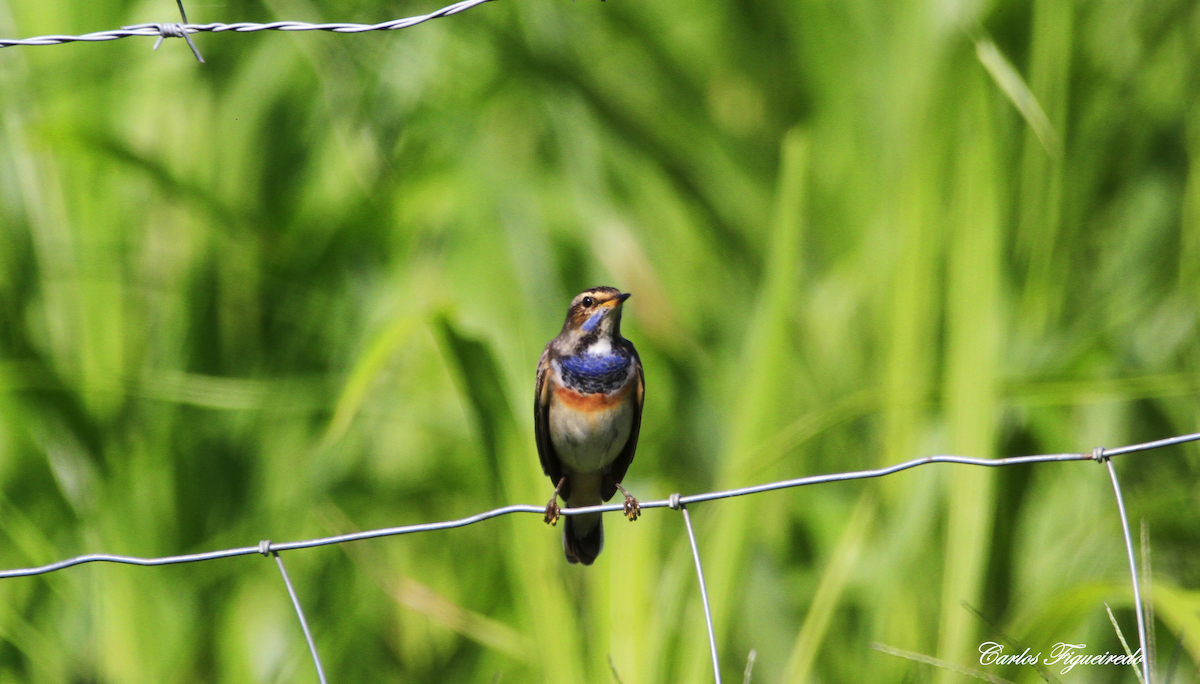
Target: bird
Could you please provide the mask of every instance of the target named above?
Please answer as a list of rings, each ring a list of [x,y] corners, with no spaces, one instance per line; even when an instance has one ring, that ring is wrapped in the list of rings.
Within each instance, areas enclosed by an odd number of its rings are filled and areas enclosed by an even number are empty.
[[[623,303],[632,295],[607,286],[590,288],[577,295],[571,302],[561,332],[547,344],[538,362],[535,398],[535,438],[541,466],[555,488],[545,511],[544,522],[554,526],[560,516],[559,496],[569,508],[591,506],[610,500],[618,489],[625,496],[624,515],[632,522],[640,515],[640,506],[621,484],[636,451],[641,424],[645,382],[641,361],[633,344],[621,336],[620,326]],[[604,536],[600,512],[566,516],[563,532],[563,549],[569,563],[591,565],[603,548]]]

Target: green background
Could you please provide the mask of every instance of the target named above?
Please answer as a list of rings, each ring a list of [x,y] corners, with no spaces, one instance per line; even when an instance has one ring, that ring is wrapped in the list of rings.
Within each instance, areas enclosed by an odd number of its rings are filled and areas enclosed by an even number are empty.
[[[641,445],[625,484],[643,500],[887,464],[940,452],[982,457],[1087,450],[1196,431],[1200,401],[1200,3],[1177,0],[690,0],[501,0],[411,29],[369,34],[280,33],[197,35],[203,66],[177,38],[151,53],[151,39],[0,50],[0,567],[25,567],[90,552],[161,556],[459,517],[507,503],[543,503],[551,491],[534,452],[531,407],[536,359],[579,289],[603,283],[631,292],[623,332],[639,347],[648,382]],[[1086,643],[1088,654],[1120,651],[1104,602],[1136,649],[1128,567],[1106,470],[1084,462],[991,469],[933,465],[870,482],[831,484],[693,506],[726,681],[740,681],[750,649],[757,651],[753,682],[953,682],[961,675],[871,649],[874,642],[979,669],[978,643],[1014,639],[1046,654],[1056,641]],[[557,529],[526,513],[449,531],[284,554],[332,682],[711,682],[711,665],[693,566],[679,513],[654,509],[633,525],[608,515],[606,550],[591,569],[566,565]],[[308,682],[316,675],[274,563],[253,556],[168,568],[92,565],[0,584],[0,682]],[[1136,543],[1149,549],[1158,681],[1191,682],[1200,659],[1200,454],[1194,445],[1117,458]],[[178,17],[172,1],[0,0],[0,37],[80,33]],[[382,21],[435,9],[429,2],[233,0],[188,6],[192,21]],[[1131,667],[1079,667],[1057,681],[1136,682]],[[1014,682],[1043,681],[1031,667],[988,668]]]

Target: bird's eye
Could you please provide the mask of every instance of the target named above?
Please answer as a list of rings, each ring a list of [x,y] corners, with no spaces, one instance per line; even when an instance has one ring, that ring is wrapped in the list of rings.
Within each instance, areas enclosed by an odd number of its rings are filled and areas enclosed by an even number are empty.
[[[593,298],[589,297],[584,297],[581,303],[585,308],[589,308],[593,306],[594,302]]]

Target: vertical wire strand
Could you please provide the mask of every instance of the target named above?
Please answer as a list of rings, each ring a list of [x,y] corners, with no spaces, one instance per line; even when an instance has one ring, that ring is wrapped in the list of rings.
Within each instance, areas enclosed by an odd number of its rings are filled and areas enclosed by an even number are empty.
[[[1103,458],[1109,472],[1115,495],[1121,520],[1126,548],[1132,580],[1133,594],[1142,660],[1143,681],[1149,684],[1149,663],[1147,651],[1146,628],[1140,592],[1136,561],[1133,549],[1132,540],[1122,495],[1115,469],[1110,458]]]
[[[679,508],[683,515],[695,563],[707,626],[714,671],[715,684],[721,684],[721,679],[717,648],[715,641],[715,635],[701,562],[695,537],[686,506],[680,504]]]
[[[327,684],[323,668],[302,608],[285,568],[283,561],[277,552],[273,551],[271,553],[277,564],[298,617],[315,665],[320,684]]]

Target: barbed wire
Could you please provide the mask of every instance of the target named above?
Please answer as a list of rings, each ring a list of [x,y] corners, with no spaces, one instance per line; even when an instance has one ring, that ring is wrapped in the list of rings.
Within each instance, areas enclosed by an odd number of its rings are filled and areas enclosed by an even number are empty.
[[[1200,440],[1200,432],[1110,449],[1098,447],[1087,453],[1064,453],[988,459],[948,455],[928,456],[881,468],[802,477],[741,488],[689,495],[673,494],[667,499],[642,502],[641,509],[668,508],[682,513],[695,564],[708,632],[716,684],[721,683],[717,647],[698,546],[686,505],[818,484],[881,477],[931,463],[950,463],[987,467],[1070,461],[1093,461],[1106,464],[1113,486],[1130,566],[1139,637],[1147,683],[1149,664],[1146,655],[1146,630],[1131,536],[1122,495],[1111,457],[1161,448]],[[88,554],[41,566],[0,571],[0,579],[41,575],[88,563],[106,562],[144,566],[157,566],[197,562],[256,554],[273,557],[277,564],[299,619],[321,683],[326,684],[325,675],[300,602],[284,566],[280,552],[393,536],[458,528],[514,513],[545,514],[545,506],[517,504],[501,507],[459,519],[378,529],[306,540],[280,543],[263,540],[257,545],[200,553],[151,558],[106,554]],[[595,506],[560,509],[563,516],[622,511],[624,504],[608,504]]]
[[[280,21],[265,23],[248,22],[193,24],[188,22],[181,0],[177,0],[183,21],[172,23],[144,23],[125,26],[120,29],[95,32],[79,35],[49,35],[19,39],[0,39],[0,47],[55,45],[76,42],[102,42],[137,36],[158,38],[154,46],[156,51],[165,38],[185,38],[199,62],[204,61],[189,35],[204,32],[217,33],[228,32],[245,33],[263,31],[324,31],[338,33],[357,33],[403,29],[437,18],[452,15],[491,1],[487,0],[462,0],[427,14],[392,20],[375,24],[343,23],[311,23],[295,21]]]

